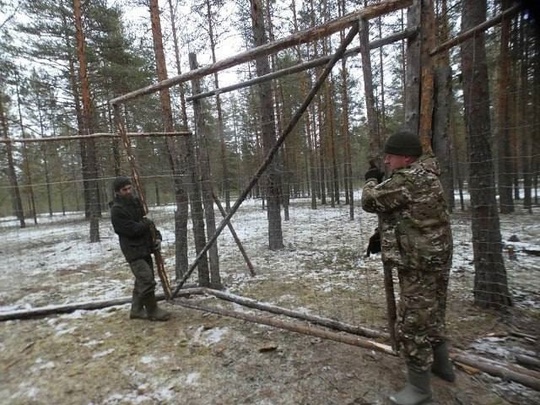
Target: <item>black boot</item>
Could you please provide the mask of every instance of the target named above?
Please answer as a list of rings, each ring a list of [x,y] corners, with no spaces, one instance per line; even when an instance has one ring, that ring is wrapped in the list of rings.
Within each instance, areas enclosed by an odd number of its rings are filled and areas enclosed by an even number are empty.
[[[134,290],[132,297],[132,303],[130,313],[130,319],[147,319],[148,317],[141,298]]]
[[[399,405],[419,405],[428,403],[432,399],[432,395],[430,383],[430,374],[429,370],[425,371],[417,371],[408,365],[408,381],[406,385],[403,389],[389,397],[392,404]]]
[[[446,341],[433,348],[434,357],[434,361],[432,365],[431,371],[437,376],[444,380],[450,382],[454,382],[456,377],[454,371],[453,366],[448,354],[448,347]]]
[[[147,315],[149,320],[154,321],[166,321],[170,319],[170,313],[161,309],[158,307],[154,292],[151,292],[144,297],[144,305],[146,308]]]

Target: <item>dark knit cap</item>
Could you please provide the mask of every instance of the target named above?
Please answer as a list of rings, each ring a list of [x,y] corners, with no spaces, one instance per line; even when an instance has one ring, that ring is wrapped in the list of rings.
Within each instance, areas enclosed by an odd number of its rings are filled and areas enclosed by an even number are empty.
[[[406,131],[399,131],[399,132],[392,134],[387,140],[384,147],[384,153],[396,155],[417,157],[422,155],[422,148],[419,137],[414,134],[410,132]]]
[[[130,178],[125,176],[118,176],[113,182],[113,188],[114,192],[117,192],[124,187],[128,185],[131,185],[132,183]]]

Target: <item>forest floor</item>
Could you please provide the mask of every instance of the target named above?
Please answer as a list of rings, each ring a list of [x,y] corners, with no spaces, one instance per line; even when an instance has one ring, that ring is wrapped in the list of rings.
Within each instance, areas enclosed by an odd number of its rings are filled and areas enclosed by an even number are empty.
[[[344,404],[387,404],[386,396],[403,385],[405,374],[404,362],[395,356],[334,341],[186,308],[180,305],[182,299],[160,304],[172,313],[172,320],[162,323],[128,319],[129,304],[28,320],[13,320],[0,323],[0,404],[308,404],[313,405]],[[335,209],[323,208],[306,222],[287,225],[285,250],[274,252],[264,249],[265,238],[254,234],[248,212],[237,220],[237,230],[251,255],[257,276],[247,276],[243,261],[227,238],[220,244],[223,281],[228,292],[299,311],[381,330],[386,328],[383,282],[379,255],[363,258],[363,247],[372,228],[372,220],[363,219],[360,238],[357,222],[348,221],[346,207]],[[539,357],[538,326],[540,322],[540,260],[518,251],[518,261],[508,261],[507,269],[515,305],[505,314],[483,311],[472,304],[472,273],[468,220],[465,215],[456,215],[453,220],[456,248],[448,306],[448,333],[453,347],[499,361],[510,362],[516,353]],[[74,238],[75,225],[71,224],[69,241],[58,235],[35,260],[49,256],[49,263],[63,251],[58,269],[31,263],[15,265],[15,259],[6,259],[13,273],[9,276],[5,267],[1,275],[0,312],[57,304],[130,295],[131,275],[119,256],[116,238],[105,233],[100,252],[92,251],[93,262],[85,264],[80,252],[78,261],[70,262],[67,252],[81,245],[88,250],[84,237]],[[457,368],[457,382],[449,383],[433,378],[434,404],[492,405],[540,403],[540,392],[472,369]],[[192,295],[186,301],[273,318],[277,317],[211,297]],[[509,225],[508,231],[514,233],[518,227],[522,241],[537,240],[538,216],[519,216],[519,227]],[[38,249],[34,239],[17,231],[20,252]],[[251,225],[243,228],[242,217]],[[171,261],[171,249],[164,254]]]

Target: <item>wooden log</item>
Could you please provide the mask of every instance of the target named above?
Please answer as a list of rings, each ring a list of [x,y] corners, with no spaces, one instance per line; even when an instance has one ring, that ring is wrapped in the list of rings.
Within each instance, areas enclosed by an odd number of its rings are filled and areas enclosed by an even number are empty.
[[[540,359],[533,357],[525,355],[517,354],[514,355],[516,362],[524,366],[529,368],[532,367],[538,369],[540,369]]]
[[[389,334],[380,331],[359,326],[349,325],[333,319],[302,313],[270,304],[261,302],[256,300],[213,289],[205,288],[204,293],[211,295],[224,300],[236,303],[240,305],[294,318],[307,321],[311,323],[340,331],[372,338],[378,338],[389,339]]]
[[[115,138],[119,138],[119,133],[93,133],[86,135],[58,136],[53,137],[31,138],[16,138],[12,139],[4,138],[0,139],[0,143],[26,143],[47,142],[68,141],[103,138],[108,139]],[[189,136],[193,134],[189,131],[178,131],[174,132],[128,132],[127,137],[159,137],[182,136]]]
[[[227,225],[231,234],[241,253],[245,261],[251,276],[256,276],[253,265],[242,244],[234,228],[230,222],[228,222]],[[214,201],[223,217],[226,217],[227,214],[220,201],[212,190],[212,194]]]
[[[132,298],[129,297],[115,299],[95,301],[69,304],[36,308],[25,310],[18,310],[4,313],[0,312],[0,321],[17,320],[21,320],[46,317],[45,316],[71,313],[77,310],[94,310],[101,309],[113,306],[123,305],[131,302]],[[178,294],[182,296],[191,295],[202,294],[202,288],[198,287],[186,288],[179,291]],[[166,299],[165,298],[164,294],[157,294],[155,298],[159,301]]]
[[[272,318],[259,316],[242,312],[238,312],[221,308],[217,308],[205,306],[185,300],[181,300],[173,301],[173,304],[177,304],[187,308],[194,309],[215,314],[234,318],[287,330],[298,333],[318,337],[352,345],[393,355],[397,355],[390,346],[377,342],[346,334],[338,333],[323,329],[304,323],[294,323]]]
[[[458,352],[454,350],[449,354],[452,360],[478,369],[491,375],[499,377],[505,380],[511,380],[533,389],[540,391],[540,373],[537,372],[531,373],[532,370],[529,370],[518,366],[499,363],[494,361],[464,352]]]

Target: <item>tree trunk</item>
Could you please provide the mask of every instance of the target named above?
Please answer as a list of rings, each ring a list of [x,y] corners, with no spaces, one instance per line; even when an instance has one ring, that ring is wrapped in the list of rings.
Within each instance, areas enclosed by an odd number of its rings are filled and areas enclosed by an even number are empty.
[[[420,86],[421,76],[420,66],[421,56],[421,35],[415,35],[407,40],[406,58],[404,107],[405,111],[405,128],[414,133],[418,133],[419,127]],[[408,9],[407,20],[407,29],[416,29],[420,26],[421,18],[421,5],[422,1],[417,1]]]
[[[188,201],[188,194],[180,173],[191,173],[196,169],[187,163],[187,153],[193,153],[188,148],[189,141],[188,137],[182,137],[183,144],[181,148],[182,154],[176,153],[173,139],[168,136],[166,140],[167,150],[167,155],[174,178],[175,196],[177,209],[175,213],[175,251],[176,263],[175,272],[177,278],[181,278],[188,267],[187,243]],[[150,0],[149,8],[151,17],[152,33],[158,80],[162,81],[167,79],[167,72],[163,44],[158,0]],[[174,128],[169,89],[164,87],[159,93],[164,128],[165,132],[173,132]],[[192,204],[200,204],[200,196],[193,191],[196,199],[192,199]],[[192,220],[196,221],[194,215],[199,212],[202,216],[202,209],[194,209],[192,213]],[[195,239],[200,238],[200,229],[194,227]],[[203,261],[199,270],[204,269]],[[204,240],[204,228],[201,233]],[[179,70],[179,61],[177,60],[178,68]],[[201,242],[203,247],[206,244]],[[178,58],[178,48],[176,54]],[[196,177],[193,173],[192,178]]]
[[[79,62],[79,81],[81,89],[83,129],[82,134],[88,135],[94,133],[93,116],[89,83],[87,71],[86,48],[83,26],[81,4],[80,0],[74,0],[74,14],[77,48],[77,58]],[[86,174],[86,179],[88,198],[87,205],[90,217],[90,242],[99,242],[100,238],[99,231],[99,218],[101,214],[98,183],[98,174],[96,152],[94,138],[90,137],[84,142],[86,149],[86,167],[83,166],[83,170]]]
[[[284,247],[282,230],[280,206],[281,181],[278,169],[278,163],[275,159],[268,167],[265,178],[266,182],[267,214],[269,227],[268,232],[269,250],[275,250],[280,249]],[[276,135],[274,113],[273,97],[270,82],[262,83],[257,86],[259,99],[263,147],[266,155],[271,150],[276,141]],[[267,43],[264,19],[263,15],[264,11],[260,0],[250,0],[253,33],[255,46],[260,46]],[[269,63],[267,57],[261,57],[256,59],[256,69],[258,77],[270,73]]]
[[[37,217],[37,210],[35,200],[34,188],[33,183],[32,177],[32,172],[29,161],[28,154],[28,147],[26,143],[23,143],[22,148],[22,152],[23,172],[26,179],[27,186],[26,188],[30,207],[30,211],[32,216],[34,220],[34,224],[38,224]],[[17,99],[18,121],[20,127],[21,137],[23,140],[26,137],[24,129],[23,118],[21,106],[22,105],[22,101],[20,93],[20,87],[18,82],[22,80],[18,76],[18,81],[15,86],[16,90]]]
[[[435,99],[433,123],[433,151],[440,163],[441,171],[440,179],[444,189],[447,201],[449,206],[454,206],[454,188],[452,162],[452,146],[451,135],[449,131],[450,125],[449,120],[452,102],[451,79],[451,68],[447,65],[445,66],[439,66],[435,68]]]
[[[435,76],[434,74],[435,101],[433,119],[433,150],[438,159],[441,166],[441,182],[444,188],[449,209],[452,211],[455,205],[454,190],[453,150],[453,143],[452,139],[455,134],[450,130],[451,126],[451,116],[454,103],[452,88],[452,70],[448,51],[444,51],[439,53],[434,62]],[[435,21],[435,26],[437,30],[437,38],[439,43],[443,43],[447,40],[449,35],[448,22],[449,17],[446,0],[443,0]]]
[[[496,85],[497,101],[495,107],[496,111],[495,118],[495,123],[496,127],[495,134],[497,140],[498,152],[498,186],[500,210],[501,214],[506,214],[514,212],[514,205],[512,191],[512,187],[513,177],[511,149],[510,144],[510,126],[508,98],[509,100],[510,61],[509,48],[511,19],[504,19],[501,23],[501,31],[500,48]],[[504,10],[512,3],[510,0],[502,0],[501,5]]]
[[[523,206],[526,212],[532,215],[532,181],[531,170],[532,148],[531,132],[528,125],[529,121],[532,116],[530,106],[533,101],[529,91],[531,83],[529,81],[529,65],[530,63],[529,56],[528,33],[526,29],[526,23],[523,15],[520,19],[520,26],[522,31],[521,42],[522,43],[521,50],[519,80],[519,104],[520,118],[519,127],[524,129],[521,132],[521,158],[519,159],[521,163],[523,178]]]
[[[341,136],[344,141],[344,162],[343,167],[344,175],[345,203],[349,205],[349,219],[354,221],[354,181],[352,173],[352,162],[351,141],[349,117],[349,103],[348,80],[348,71],[345,57],[341,62],[341,96],[343,105],[341,111],[341,120],[340,132]],[[346,14],[345,0],[340,0],[340,17]],[[340,31],[340,38],[342,42],[344,38],[344,33]]]
[[[216,231],[215,215],[214,211],[213,188],[211,181],[212,175],[211,176],[209,153],[209,136],[210,132],[207,124],[208,118],[204,116],[200,100],[194,100],[193,105],[195,124],[195,135],[199,144],[197,160],[199,164],[200,177],[202,181],[202,188],[203,202],[206,221],[207,238],[208,240],[213,236]],[[208,252],[210,276],[208,285],[203,285],[218,289],[223,288],[219,271],[219,263],[218,246],[216,241],[210,248]],[[195,70],[198,66],[195,54],[191,53],[189,55],[190,69]],[[193,92],[198,94],[201,90],[200,81],[196,78],[192,84]]]
[[[222,173],[222,188],[225,201],[226,210],[230,211],[231,206],[230,199],[230,189],[231,185],[227,159],[227,154],[224,131],[223,114],[220,95],[218,93],[215,98],[216,102],[218,132],[220,144],[220,154]],[[216,63],[217,60],[215,51],[216,47],[216,42],[212,18],[211,0],[206,0],[208,29],[212,59],[212,63]],[[217,71],[214,75],[214,87],[218,90],[220,85],[219,82],[218,74]]]
[[[6,142],[5,146],[7,161],[7,173],[9,181],[13,209],[16,217],[19,220],[20,228],[26,228],[23,206],[19,188],[13,156],[12,142]],[[3,94],[0,92],[0,116],[2,135],[4,139],[9,140],[9,132],[6,114],[4,109]]]
[[[474,290],[475,304],[484,308],[493,308],[500,309],[511,305],[511,301],[503,259],[499,217],[495,193],[493,162],[489,139],[491,134],[490,123],[488,78],[484,33],[478,35],[464,42],[461,48],[461,60],[463,76],[463,89],[465,109],[465,118],[467,141],[469,152],[469,190],[471,198],[471,212],[475,271]],[[464,0],[462,12],[462,31],[466,31],[486,20],[486,0]]]
[[[175,272],[177,279],[181,279],[189,265],[187,248],[188,242],[187,231],[189,212],[189,205],[187,191],[182,181],[174,179],[180,183],[175,186],[175,195],[177,207],[175,214],[175,260],[176,258]],[[170,15],[171,28],[173,41],[175,61],[177,74],[181,74],[180,52],[177,35],[176,26],[176,17],[172,3],[172,0],[168,0]],[[182,83],[178,86],[180,94],[182,124],[186,129],[188,125],[185,96],[184,83]],[[178,168],[187,165],[187,155],[183,152],[182,157],[178,157]],[[188,140],[183,137],[180,142],[182,150],[187,150]],[[187,173],[187,168],[183,168]]]

